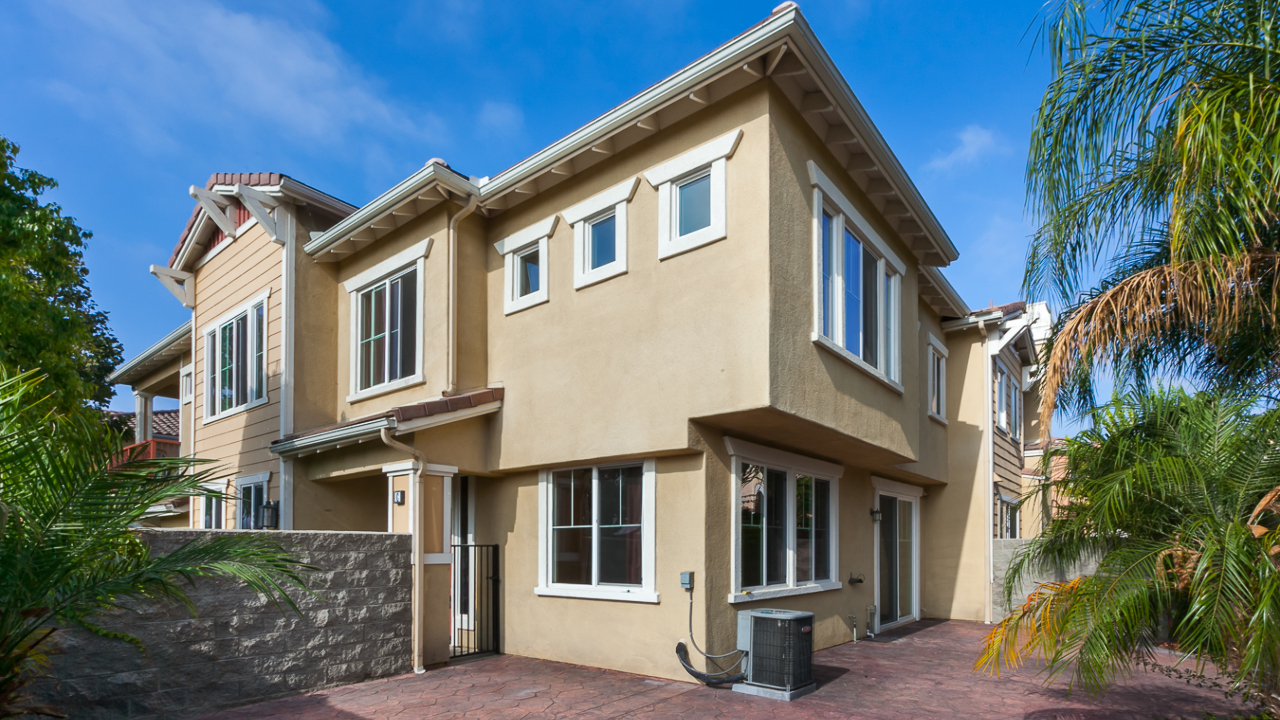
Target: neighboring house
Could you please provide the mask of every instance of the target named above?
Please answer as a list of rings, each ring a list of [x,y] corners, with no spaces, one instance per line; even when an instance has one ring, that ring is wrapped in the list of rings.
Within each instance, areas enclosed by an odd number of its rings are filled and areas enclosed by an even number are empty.
[[[765,606],[811,609],[818,649],[921,616],[992,620],[992,537],[1015,526],[1001,503],[1019,493],[1022,445],[1034,430],[1034,317],[1018,304],[972,313],[940,272],[958,252],[793,3],[745,33],[526,160],[491,178],[465,177],[437,159],[358,210],[280,174],[218,175],[192,193],[198,204],[168,265],[152,270],[192,312],[193,320],[122,368],[113,379],[133,386],[145,413],[148,394],[176,386],[183,401],[182,450],[222,462],[232,474],[225,493],[195,502],[190,521],[196,527],[262,527],[266,503],[278,501],[281,528],[413,533],[415,668],[479,648],[667,677],[684,677],[672,648],[690,629],[709,652],[726,653],[735,643],[737,610]],[[696,573],[688,595],[679,582],[683,571]]]

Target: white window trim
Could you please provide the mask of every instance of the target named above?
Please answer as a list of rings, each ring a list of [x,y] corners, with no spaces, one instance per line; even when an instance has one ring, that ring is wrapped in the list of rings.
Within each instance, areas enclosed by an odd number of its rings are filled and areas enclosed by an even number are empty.
[[[504,314],[509,315],[549,301],[549,268],[548,239],[553,234],[560,215],[554,215],[497,242],[494,246],[498,253],[504,257]],[[536,243],[539,256],[539,290],[522,297],[518,295],[518,279],[516,259]]]
[[[1009,414],[1006,410],[1007,403],[1008,383],[1010,376],[1008,369],[1002,361],[997,361],[996,368],[996,408],[997,428],[1009,435],[1010,431],[1010,421]]]
[[[574,289],[581,289],[627,272],[627,207],[639,183],[639,176],[631,178],[563,211],[565,221],[573,225],[575,241],[574,270]],[[594,269],[588,267],[590,256],[590,225],[609,216],[615,217],[615,240],[616,256],[613,262]]]
[[[207,511],[207,503],[210,503],[209,494],[224,495],[226,491],[225,481],[214,481],[200,484],[200,488],[210,493],[199,495],[200,507],[198,515],[194,518],[195,524],[195,529],[227,529],[227,503],[225,498],[214,501],[222,504],[222,528],[205,528],[204,522]]]
[[[239,527],[241,509],[239,506],[242,486],[259,484],[263,485],[263,501],[267,503],[267,495],[270,484],[270,471],[235,478],[236,516],[234,520],[235,529],[246,529]],[[227,525],[224,506],[224,526]]]
[[[349,279],[343,285],[349,296],[349,323],[350,349],[348,394],[345,401],[349,404],[375,397],[425,382],[423,369],[425,282],[425,262],[432,243],[428,239]],[[361,293],[376,284],[407,270],[414,265],[417,273],[415,364],[415,371],[410,375],[359,390],[359,300]]]
[[[207,346],[209,334],[239,315],[248,312],[255,304],[263,303],[264,383],[269,384],[269,366],[270,309],[269,300],[272,289],[268,288],[244,304],[221,316],[216,320],[203,326],[199,337],[206,346],[202,349],[207,366],[209,354]],[[269,402],[270,398],[269,388],[263,388],[262,397],[256,400],[250,400],[247,404],[216,414],[208,401],[209,368],[205,366],[204,371],[204,381],[206,385],[203,392],[204,402],[202,425],[207,425],[246,412]]]
[[[928,336],[927,360],[928,394],[926,398],[929,417],[945,425],[949,424],[946,418],[947,403],[946,392],[946,366],[949,353],[944,343],[930,332]],[[941,359],[941,374],[935,379],[938,387],[934,388],[935,380],[933,373],[933,361],[934,355]],[[932,400],[936,390],[940,397],[941,412],[934,412]]]
[[[193,404],[195,393],[194,362],[184,366],[180,369],[180,383],[179,387],[181,404]]]
[[[844,471],[843,466],[772,448],[736,438],[726,437],[724,441],[729,455],[732,479],[730,497],[732,524],[732,544],[730,556],[731,591],[728,595],[728,602],[734,604],[841,589],[839,558],[839,483]],[[787,475],[787,491],[791,499],[795,497],[795,475],[804,474],[830,483],[829,513],[831,551],[830,555],[831,579],[796,584],[795,552],[792,546],[795,534],[795,513],[787,513],[787,585],[747,589],[741,587],[739,560],[741,548],[740,503],[739,493],[741,466],[743,461],[785,471]]]
[[[737,129],[646,171],[644,175],[648,183],[658,190],[659,202],[658,246],[660,261],[727,237],[727,159],[732,156],[742,137],[743,130]],[[707,173],[711,177],[710,197],[710,226],[683,236],[678,235],[677,188],[684,181],[695,179]]]
[[[902,279],[905,274],[905,265],[812,160],[807,162],[813,191],[813,324],[811,341],[865,372],[900,394],[905,393],[901,381],[901,345]],[[869,251],[885,264],[877,270],[877,285],[875,293],[879,303],[883,303],[886,282],[892,283],[889,294],[893,301],[887,327],[898,330],[886,338],[886,326],[877,321],[878,344],[885,361],[886,370],[870,364],[822,332],[825,309],[822,292],[823,212],[832,214],[833,223],[831,231],[837,252],[833,262],[833,297],[843,298],[843,260],[846,223],[850,223],[860,245],[869,246]],[[843,327],[843,317],[831,318],[832,331]]]
[[[656,460],[647,459],[642,462],[643,468],[641,517],[642,525],[641,560],[641,586],[587,586],[558,584],[551,582],[550,554],[551,550],[550,535],[552,524],[553,500],[552,470],[542,470],[539,476],[538,583],[534,590],[536,596],[594,599],[648,603],[657,603],[661,600],[655,584],[656,527]],[[607,463],[591,467],[611,467],[635,463]]]

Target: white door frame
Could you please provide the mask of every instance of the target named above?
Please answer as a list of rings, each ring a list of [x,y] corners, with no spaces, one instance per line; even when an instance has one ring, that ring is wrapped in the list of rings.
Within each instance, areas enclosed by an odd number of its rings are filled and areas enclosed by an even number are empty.
[[[453,487],[451,512],[453,517],[451,532],[451,543],[458,545],[475,545],[475,484],[473,476],[468,476],[467,508],[464,509],[467,514],[467,537],[462,537],[459,531],[463,509],[460,505],[462,476],[456,474],[451,480]],[[474,619],[472,611],[467,613],[453,613],[455,620],[451,622],[451,636],[455,630],[474,630]],[[475,568],[472,563],[468,585],[469,599],[468,607],[474,610],[476,597]],[[450,589],[451,607],[457,607],[457,599],[454,595],[458,585],[457,579],[453,574],[458,569],[451,565],[451,585]]]
[[[875,632],[919,619],[920,615],[919,599],[920,595],[920,500],[924,493],[923,488],[873,476],[873,508],[878,511],[880,507],[880,496],[891,496],[900,502],[909,502],[912,508],[912,553],[911,562],[912,584],[911,613],[893,622],[881,624],[880,620],[881,604],[880,568],[881,548],[879,520],[876,521],[873,533],[873,564],[874,592],[876,608],[872,621]]]

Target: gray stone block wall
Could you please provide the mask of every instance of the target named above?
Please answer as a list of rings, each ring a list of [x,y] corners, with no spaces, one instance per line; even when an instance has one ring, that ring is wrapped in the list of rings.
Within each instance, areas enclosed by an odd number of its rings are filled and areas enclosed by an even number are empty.
[[[1004,589],[1005,577],[1010,564],[1019,550],[1033,541],[1030,537],[1016,539],[993,539],[993,558],[994,580],[992,587],[996,619],[1006,617],[1012,608],[1005,603]],[[1059,576],[1048,574],[1042,574],[1031,577],[1024,577],[1014,595],[1015,606],[1021,603],[1031,593],[1036,590],[1037,583],[1048,582],[1063,582],[1085,574],[1091,574],[1096,568],[1096,563],[1084,563]]]
[[[270,535],[320,570],[311,577],[311,587],[321,598],[292,592],[304,616],[278,608],[243,586],[217,581],[201,581],[189,593],[197,609],[194,618],[185,608],[138,602],[132,611],[100,618],[102,627],[125,632],[144,641],[146,654],[123,642],[108,640],[78,629],[60,629],[51,639],[54,680],[41,680],[34,686],[36,695],[79,719],[101,720],[123,718],[170,719],[192,717],[224,708],[297,693],[411,671],[411,610],[410,537],[404,534],[288,531]],[[154,551],[163,554],[209,530],[150,530],[146,533]]]

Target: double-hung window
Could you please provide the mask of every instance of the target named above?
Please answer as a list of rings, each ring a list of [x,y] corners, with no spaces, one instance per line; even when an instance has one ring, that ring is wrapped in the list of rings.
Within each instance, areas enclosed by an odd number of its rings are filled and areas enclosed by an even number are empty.
[[[495,243],[495,248],[504,258],[504,314],[511,314],[547,302],[549,298],[548,282],[549,278],[548,259],[549,238],[553,234],[560,215],[554,215]],[[607,230],[602,227],[600,231],[602,236]],[[616,231],[616,221],[612,228]]]
[[[809,168],[814,189],[815,227],[815,303],[813,341],[900,389],[900,314],[901,280],[905,267],[821,170],[811,160]]]
[[[265,472],[236,479],[237,493],[236,501],[238,521],[237,525],[238,529],[263,529],[263,507],[266,500],[268,482],[270,473]]]
[[[948,352],[944,344],[930,333],[927,351],[928,375],[928,412],[930,416],[937,420],[945,422],[946,418],[946,360]]]
[[[205,492],[200,498],[202,509],[199,527],[205,529],[220,529],[224,528],[223,520],[225,500],[220,483],[201,485]]]
[[[654,586],[654,461],[548,471],[543,473],[540,490],[541,524],[538,595],[581,597],[657,602]]]
[[[742,136],[740,129],[721,136],[643,173],[646,179],[659,193],[659,209],[658,242],[660,260],[671,257],[727,237],[727,160],[732,156]]]
[[[840,466],[730,438],[725,440],[733,463],[734,555],[734,585],[728,601],[735,602],[834,589],[841,587],[837,577],[838,480],[842,473]]]
[[[268,291],[209,326],[204,330],[205,348],[205,404],[204,413],[206,420],[213,420],[265,402],[267,398],[266,366],[267,312]]]
[[[357,293],[357,390],[363,391],[416,376],[418,363],[419,283],[418,267],[414,266],[366,287]]]
[[[639,183],[639,177],[633,177],[563,211],[564,220],[573,226],[575,241],[574,270],[574,288],[579,289],[627,272],[627,206]]]

